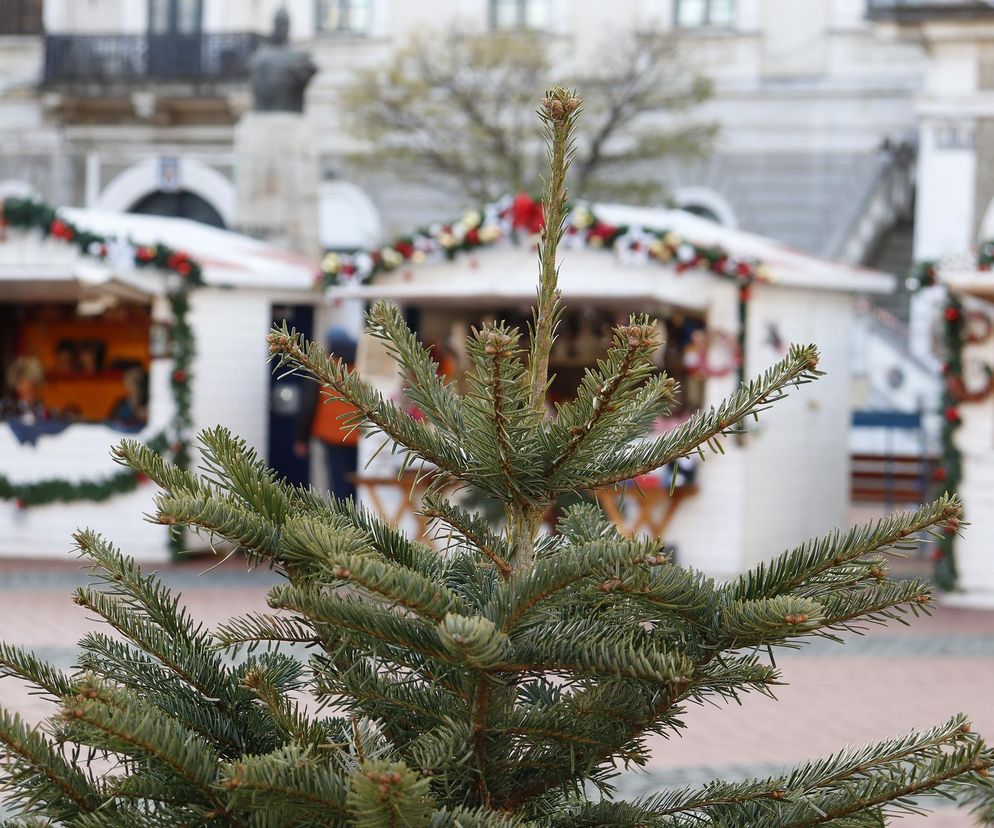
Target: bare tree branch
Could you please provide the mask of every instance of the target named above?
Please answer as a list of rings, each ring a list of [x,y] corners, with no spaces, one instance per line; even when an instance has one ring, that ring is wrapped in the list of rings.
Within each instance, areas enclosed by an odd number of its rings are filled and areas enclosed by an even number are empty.
[[[345,127],[367,147],[355,160],[374,169],[388,168],[407,178],[442,183],[476,201],[490,201],[507,192],[541,189],[542,143],[532,112],[541,81],[553,71],[546,45],[532,35],[467,36],[453,31],[416,36],[382,66],[360,71],[342,91]],[[640,162],[672,156],[701,157],[711,152],[716,126],[686,121],[687,114],[711,95],[711,84],[690,70],[680,58],[671,35],[611,35],[600,50],[596,66],[577,74],[575,81],[590,91],[586,105],[588,129],[578,136],[576,157],[570,184],[571,193],[580,198],[619,190],[658,199],[664,184],[631,169]]]

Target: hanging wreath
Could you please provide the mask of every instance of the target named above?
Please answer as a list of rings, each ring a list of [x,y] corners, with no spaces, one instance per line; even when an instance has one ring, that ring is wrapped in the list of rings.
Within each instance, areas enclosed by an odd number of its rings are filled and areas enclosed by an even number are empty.
[[[982,311],[978,310],[970,310],[966,312],[964,320],[964,341],[968,344],[978,344],[987,341],[994,331],[994,325],[988,315]]]
[[[989,365],[984,364],[982,368],[984,377],[982,385],[978,388],[970,389],[967,384],[965,373],[946,377],[946,388],[950,397],[958,403],[976,403],[984,401],[994,392],[994,372]]]

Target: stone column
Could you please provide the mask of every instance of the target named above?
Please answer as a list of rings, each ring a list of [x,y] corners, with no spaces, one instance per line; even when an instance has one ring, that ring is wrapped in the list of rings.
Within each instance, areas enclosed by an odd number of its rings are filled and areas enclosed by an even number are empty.
[[[277,111],[262,112],[253,111],[244,115],[236,128],[234,144],[237,199],[235,224],[239,231],[290,249],[317,261],[321,254],[318,219],[318,191],[320,172],[316,135],[313,127],[301,113]]]

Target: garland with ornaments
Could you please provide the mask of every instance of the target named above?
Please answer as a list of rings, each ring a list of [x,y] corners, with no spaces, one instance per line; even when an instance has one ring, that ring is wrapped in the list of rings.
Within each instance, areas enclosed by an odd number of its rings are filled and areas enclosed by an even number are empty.
[[[173,463],[186,470],[190,463],[190,434],[192,427],[191,371],[196,345],[193,330],[188,320],[190,291],[203,284],[201,265],[186,253],[162,244],[137,245],[126,239],[106,236],[83,229],[58,214],[55,208],[33,199],[10,198],[0,203],[0,240],[8,229],[38,232],[44,238],[53,238],[75,246],[83,254],[106,262],[117,270],[152,269],[166,274],[166,294],[173,320],[170,335],[172,346],[173,370],[169,381],[176,411],[170,432],[157,435],[147,442],[157,452],[168,451]],[[97,480],[72,481],[53,479],[29,483],[14,483],[0,474],[0,499],[13,501],[19,509],[56,502],[99,501],[131,491],[144,482],[144,478],[130,470],[123,470]],[[170,536],[170,547],[175,554],[183,548],[183,530],[173,526]]]
[[[543,204],[525,192],[468,212],[458,221],[434,223],[374,250],[360,250],[348,253],[330,252],[321,261],[316,287],[323,290],[336,286],[365,282],[412,264],[443,260],[454,260],[457,256],[491,246],[504,239],[529,238],[540,232],[544,225]],[[772,282],[769,268],[755,260],[734,257],[721,246],[696,244],[671,231],[647,229],[629,225],[615,225],[603,220],[584,203],[570,205],[565,222],[562,246],[568,249],[599,248],[611,250],[626,264],[660,263],[673,265],[677,273],[700,269],[733,281],[738,285],[738,353],[734,361],[740,383],[744,378],[742,360],[745,345],[747,308],[754,282]]]
[[[951,291],[944,289],[941,320],[941,339],[943,355],[942,373],[943,377],[940,411],[942,416],[940,461],[934,472],[934,480],[941,488],[942,493],[957,493],[962,480],[962,454],[956,442],[956,434],[962,424],[961,405],[980,402],[994,393],[994,373],[989,366],[984,366],[985,380],[980,388],[968,388],[964,367],[963,351],[966,346],[987,340],[994,331],[991,321],[984,313],[965,309],[960,299]],[[955,540],[959,524],[952,522],[945,530],[933,552],[935,581],[945,590],[955,589],[958,576],[955,557]],[[914,264],[906,285],[913,291],[939,286],[937,261],[924,261]],[[980,270],[991,270],[994,265],[994,242],[986,242],[978,253],[977,265]]]

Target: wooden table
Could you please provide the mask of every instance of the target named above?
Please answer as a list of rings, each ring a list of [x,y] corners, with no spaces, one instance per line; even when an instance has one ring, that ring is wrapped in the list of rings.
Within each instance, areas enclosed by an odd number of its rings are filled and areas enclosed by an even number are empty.
[[[681,503],[687,498],[696,494],[698,490],[696,485],[679,486],[671,492],[664,486],[640,487],[628,485],[623,487],[606,487],[596,491],[597,500],[606,515],[624,535],[633,537],[639,534],[646,534],[664,540],[667,529]],[[636,508],[626,515],[625,502],[634,502]]]
[[[417,528],[416,540],[427,540],[429,519],[419,513],[422,498],[430,483],[430,477],[418,476],[412,472],[406,472],[399,476],[374,476],[354,475],[353,480],[358,495],[369,504],[377,515],[392,527],[400,527],[410,519],[414,522]]]
[[[678,508],[685,499],[697,493],[697,487],[692,485],[677,487],[671,495],[668,488],[656,485],[640,487],[629,485],[624,487],[609,487],[595,491],[596,497],[605,514],[623,534],[630,536],[645,534],[663,539]],[[379,517],[393,527],[413,524],[417,530],[416,540],[429,540],[428,531],[429,519],[419,513],[422,498],[429,485],[429,479],[407,472],[400,476],[374,476],[354,475],[354,480],[357,491]],[[626,501],[636,504],[634,509],[625,509]]]

